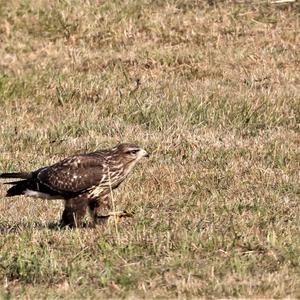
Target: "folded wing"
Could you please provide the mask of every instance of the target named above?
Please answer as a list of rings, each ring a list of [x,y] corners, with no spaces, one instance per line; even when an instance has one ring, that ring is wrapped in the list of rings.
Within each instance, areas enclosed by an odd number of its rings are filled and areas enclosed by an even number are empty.
[[[41,170],[37,175],[38,181],[52,190],[60,194],[74,194],[83,192],[88,190],[102,182],[103,182],[107,179],[108,165],[105,157],[100,155],[94,155],[88,154],[84,155],[74,156],[63,160],[47,168]]]

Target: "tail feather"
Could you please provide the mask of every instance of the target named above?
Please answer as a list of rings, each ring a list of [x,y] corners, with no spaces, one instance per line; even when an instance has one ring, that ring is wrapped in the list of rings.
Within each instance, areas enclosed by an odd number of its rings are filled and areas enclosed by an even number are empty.
[[[42,198],[45,197],[59,196],[59,194],[48,187],[39,182],[34,178],[30,178],[32,179],[26,179],[17,181],[7,182],[3,183],[6,184],[11,184],[12,186],[8,189],[6,193],[6,197],[11,197],[21,195],[25,195],[32,196],[36,197],[41,196]]]
[[[24,172],[18,172],[14,173],[0,173],[0,178],[15,178],[28,179],[32,178],[32,173]]]
[[[6,197],[10,197],[24,194],[24,193],[27,188],[29,183],[28,180],[23,180],[10,184],[15,184],[7,190],[7,192]]]

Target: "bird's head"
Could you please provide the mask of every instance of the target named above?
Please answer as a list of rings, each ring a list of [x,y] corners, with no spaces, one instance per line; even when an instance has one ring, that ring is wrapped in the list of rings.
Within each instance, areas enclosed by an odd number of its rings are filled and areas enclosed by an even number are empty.
[[[114,146],[115,151],[125,159],[128,161],[137,161],[144,157],[149,157],[149,153],[138,145],[134,144],[122,143],[124,144],[120,144],[115,147]]]

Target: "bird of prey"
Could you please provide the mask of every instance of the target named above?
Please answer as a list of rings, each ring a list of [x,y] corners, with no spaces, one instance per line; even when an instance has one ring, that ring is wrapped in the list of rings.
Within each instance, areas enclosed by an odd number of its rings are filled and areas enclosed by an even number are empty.
[[[149,157],[149,155],[144,149],[134,144],[122,143],[110,149],[99,150],[91,153],[72,156],[64,159],[52,165],[44,167],[31,172],[7,173],[0,173],[0,178],[19,178],[20,180],[4,183],[12,185],[7,191],[6,197],[22,195],[47,199],[65,199],[65,207],[62,215],[61,226],[80,227],[82,222],[88,208],[95,224],[100,223],[105,218],[114,213],[103,215],[103,210],[107,212],[110,208],[109,196],[112,190],[116,188],[121,184],[138,161],[144,157]],[[120,217],[131,215],[125,212],[114,212]]]

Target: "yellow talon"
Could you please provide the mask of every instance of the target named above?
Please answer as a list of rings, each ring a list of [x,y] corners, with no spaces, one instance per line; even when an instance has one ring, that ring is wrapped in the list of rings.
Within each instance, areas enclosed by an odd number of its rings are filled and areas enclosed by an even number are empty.
[[[133,217],[133,214],[131,213],[126,212],[128,211],[118,211],[116,212],[111,212],[108,214],[108,218],[111,217],[113,217],[116,223],[119,224],[121,222],[121,218]]]
[[[106,220],[106,221],[111,219],[111,217],[113,217],[112,220],[116,220],[115,221],[118,225],[121,221],[121,218],[124,218],[133,217],[133,213],[130,213],[126,211],[117,211],[113,212],[109,212],[107,215],[103,215],[97,216],[97,218]]]

